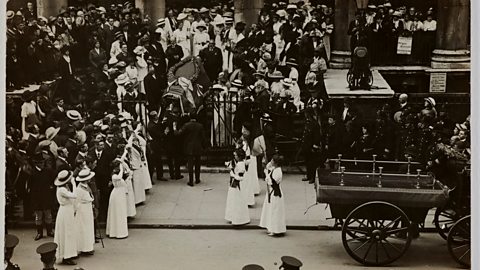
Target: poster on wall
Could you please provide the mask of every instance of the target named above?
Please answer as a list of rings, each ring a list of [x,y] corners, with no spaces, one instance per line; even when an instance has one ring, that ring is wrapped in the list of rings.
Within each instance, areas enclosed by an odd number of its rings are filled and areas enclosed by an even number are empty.
[[[411,37],[399,37],[398,40],[397,50],[397,54],[404,55],[410,55],[412,50],[412,42],[413,38]]]
[[[442,72],[440,73],[431,73],[430,76],[430,90],[429,88],[430,93],[445,93],[446,91],[446,84],[447,78],[446,73]]]

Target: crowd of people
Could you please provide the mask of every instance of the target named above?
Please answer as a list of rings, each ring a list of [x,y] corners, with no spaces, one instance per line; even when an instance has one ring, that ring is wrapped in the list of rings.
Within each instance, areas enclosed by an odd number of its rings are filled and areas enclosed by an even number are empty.
[[[128,3],[107,8],[92,6],[63,8],[56,17],[46,18],[31,15],[29,6],[25,11],[7,11],[7,87],[14,88],[56,79],[61,90],[53,98],[44,85],[37,91],[25,91],[22,95],[22,106],[17,112],[9,102],[7,114],[20,121],[7,123],[7,191],[23,201],[24,218],[34,217],[37,228],[36,240],[43,238],[43,227],[58,245],[59,258],[71,265],[79,254],[92,255],[97,221],[107,221],[107,235],[114,238],[128,237],[128,220],[136,215],[136,205],[146,202],[146,192],[151,189],[154,172],[158,181],[164,181],[163,160],[168,160],[170,180],[181,180],[180,165],[186,159],[189,172],[188,186],[200,183],[200,158],[209,143],[222,146],[235,142],[234,158],[228,165],[231,170],[225,218],[237,226],[249,222],[248,206],[254,206],[254,196],[260,192],[259,178],[265,178],[268,187],[260,224],[272,235],[285,233],[285,213],[281,188],[283,159],[275,147],[277,134],[292,138],[293,115],[305,114],[303,150],[307,168],[307,181],[314,182],[316,169],[342,153],[345,157],[369,159],[375,153],[382,159],[404,160],[409,156],[430,166],[440,162],[440,157],[469,159],[469,120],[456,124],[450,120],[445,109],[437,111],[434,98],[426,98],[424,109],[408,105],[408,96],[401,94],[398,108],[386,105],[378,112],[375,121],[366,123],[350,100],[345,100],[343,111],[337,115],[330,114],[331,105],[322,79],[329,66],[334,7],[322,5],[275,3],[262,9],[257,24],[251,25],[246,33],[246,23],[233,21],[233,8],[228,5],[197,9],[168,10],[166,17],[153,22]],[[194,112],[184,116],[173,104],[167,110],[163,97],[168,85],[167,70],[189,56],[199,57],[213,86],[208,91],[216,105],[229,108],[211,108],[211,119],[206,121]],[[428,37],[435,29],[432,12],[427,11],[427,21],[421,24],[422,15],[400,7],[396,11],[387,2],[360,12],[351,24],[352,46],[364,45],[364,33],[369,33],[366,40],[385,39],[381,35],[397,37],[410,31],[414,37],[422,29]],[[74,102],[67,93],[80,74],[91,74],[94,93],[110,95],[113,101],[106,107],[92,108],[81,102]],[[372,61],[394,58],[379,55],[393,50],[374,49],[382,43],[370,41],[365,44],[372,52]],[[175,147],[182,144],[182,151]]]

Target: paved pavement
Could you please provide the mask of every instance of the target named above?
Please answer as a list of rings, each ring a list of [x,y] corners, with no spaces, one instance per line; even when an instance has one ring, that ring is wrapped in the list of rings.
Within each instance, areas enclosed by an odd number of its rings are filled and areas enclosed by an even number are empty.
[[[430,269],[434,270],[453,269],[457,268],[456,264],[448,254],[446,242],[436,234],[428,233],[422,234],[420,238],[413,241],[407,253],[399,260],[388,267],[374,268],[367,268],[358,264],[348,256],[342,245],[340,231],[310,231],[288,230],[285,237],[279,238],[268,237],[264,230],[189,230],[167,229],[130,229],[128,238],[123,240],[105,239],[105,249],[98,243],[95,247],[95,255],[91,257],[81,257],[77,262],[77,266],[56,265],[57,270],[74,270],[76,266],[88,270],[125,270],[129,269],[142,270],[184,270],[188,269],[239,270],[245,265],[252,263],[261,265],[267,270],[279,269],[280,263],[280,257],[286,255],[294,256],[303,262],[302,270],[385,269]],[[20,242],[15,251],[13,259],[22,269],[33,270],[42,268],[39,255],[35,254],[35,247],[46,241],[52,241],[52,238],[44,239],[37,242],[33,241],[34,230],[21,229],[10,232],[20,237]]]
[[[224,219],[225,204],[228,188],[229,175],[225,173],[203,173],[201,176],[202,180],[200,184],[193,187],[188,186],[186,178],[180,180],[163,182],[155,181],[153,188],[149,193],[145,204],[137,208],[137,217],[130,222],[131,226],[178,225],[202,225],[219,226],[228,224]],[[317,205],[313,207],[305,214],[306,209],[310,206],[315,204],[316,199],[313,185],[301,181],[302,175],[285,175],[282,184],[285,200],[287,224],[291,226],[303,226],[334,225],[332,220],[326,220],[330,213],[325,210],[325,205]],[[255,197],[256,205],[249,209],[253,227],[258,224],[265,196],[266,185],[264,181],[260,180],[262,190],[260,195]]]

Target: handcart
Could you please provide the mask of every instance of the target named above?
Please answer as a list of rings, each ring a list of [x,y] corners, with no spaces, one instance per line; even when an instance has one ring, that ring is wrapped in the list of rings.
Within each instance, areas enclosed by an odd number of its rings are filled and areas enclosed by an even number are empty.
[[[332,217],[340,221],[342,225],[341,235],[344,248],[351,257],[360,263],[369,266],[376,266],[387,265],[399,259],[409,248],[413,235],[419,224],[423,224],[429,210],[436,207],[442,207],[447,203],[450,189],[437,180],[430,174],[422,173],[419,164],[409,160],[405,162],[387,161],[377,161],[375,154],[371,160],[344,160],[340,154],[338,159],[334,160],[337,164],[337,169],[326,176],[320,176],[315,183],[317,202],[329,204]],[[371,164],[370,170],[360,172],[356,171],[346,171],[346,164]],[[405,168],[407,172],[385,172],[383,165],[391,169],[393,165]],[[411,168],[417,168],[414,172]],[[365,165],[360,167],[366,169]]]

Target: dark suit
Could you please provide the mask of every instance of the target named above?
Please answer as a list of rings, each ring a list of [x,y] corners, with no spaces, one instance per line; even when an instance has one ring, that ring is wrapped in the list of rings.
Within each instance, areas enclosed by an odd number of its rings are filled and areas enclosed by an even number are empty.
[[[98,53],[95,49],[90,50],[89,55],[89,59],[90,63],[93,67],[97,69],[101,68],[103,64],[107,62],[107,54],[105,50],[101,48],[100,48]]]
[[[184,54],[182,49],[181,46],[177,45],[172,46],[171,44],[167,49],[165,53],[168,60],[168,69],[169,69],[177,63],[183,58]]]
[[[50,125],[54,125],[58,127],[60,122],[62,122],[66,120],[66,110],[65,108],[62,112],[57,106],[52,109],[47,117],[47,123]]]
[[[108,210],[109,192],[110,192],[108,184],[110,180],[110,176],[112,171],[111,164],[112,160],[111,156],[105,148],[99,158],[96,153],[95,148],[93,148],[87,153],[87,158],[90,168],[96,173],[95,177],[96,185],[99,191],[100,195],[100,215],[102,218],[106,218],[107,210]]]
[[[151,111],[157,111],[159,108],[163,93],[163,91],[165,88],[160,80],[156,74],[150,73],[145,77],[144,81],[144,85],[146,94],[146,98],[148,103],[148,110]]]
[[[27,142],[28,142],[26,150],[28,156],[31,157],[35,154],[35,149],[37,148],[39,141],[38,135],[37,137],[36,137],[30,134],[28,137]]]
[[[311,182],[315,180],[316,170],[319,166],[321,161],[322,149],[323,145],[321,135],[320,126],[317,121],[316,121],[312,120],[308,120],[305,124],[305,128],[303,136],[303,149],[305,157],[305,163],[307,171],[307,179]]]
[[[206,143],[205,131],[203,125],[194,120],[191,120],[183,125],[182,127],[178,132],[179,135],[183,135],[183,147],[184,153],[187,157],[188,168],[189,174],[189,183],[193,185],[193,170],[195,166],[195,176],[196,182],[200,182],[200,166],[201,156],[204,151],[204,147]]]
[[[164,142],[164,128],[160,122],[155,123],[154,121],[150,121],[147,126],[148,133],[152,137],[152,141],[150,143],[150,148],[152,152],[151,159],[148,163],[151,168],[151,176],[153,171],[154,167],[156,171],[156,176],[158,180],[163,178],[162,146]]]
[[[60,158],[57,158],[55,163],[56,167],[56,174],[58,175],[59,172],[63,170],[71,171],[72,170],[72,166],[70,164],[67,160],[64,160]]]
[[[209,45],[208,47],[201,50],[199,54],[203,62],[204,67],[207,74],[210,80],[211,81],[215,81],[217,79],[218,75],[222,70],[223,60],[223,56],[221,50],[217,47],[213,47],[212,49]]]
[[[70,69],[69,67],[69,63],[63,58],[65,57],[61,57],[59,60],[57,65],[59,74],[62,78],[63,79],[68,79],[73,77],[73,64],[72,57],[70,57]],[[71,72],[70,70],[71,67]]]

